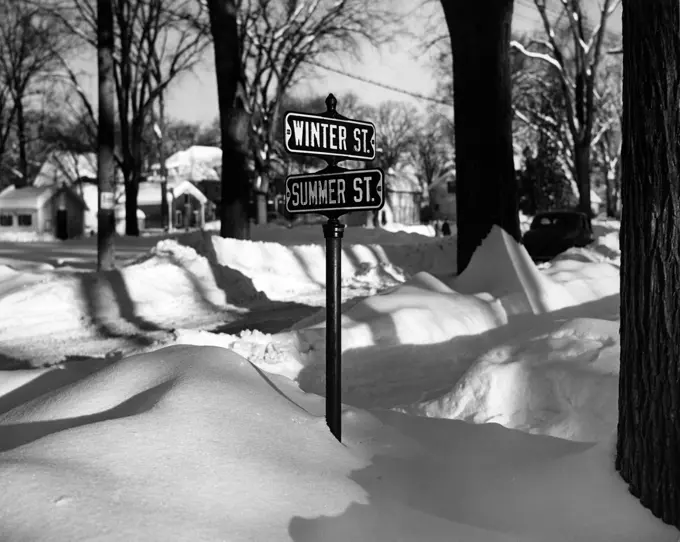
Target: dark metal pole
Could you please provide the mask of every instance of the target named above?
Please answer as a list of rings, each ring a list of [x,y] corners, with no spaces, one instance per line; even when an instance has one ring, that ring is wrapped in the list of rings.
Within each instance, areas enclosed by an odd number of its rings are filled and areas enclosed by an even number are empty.
[[[326,241],[326,384],[326,421],[333,435],[341,442],[341,322],[340,318],[341,296],[341,253],[342,239],[345,226],[335,217],[331,217],[323,226],[323,230]]]

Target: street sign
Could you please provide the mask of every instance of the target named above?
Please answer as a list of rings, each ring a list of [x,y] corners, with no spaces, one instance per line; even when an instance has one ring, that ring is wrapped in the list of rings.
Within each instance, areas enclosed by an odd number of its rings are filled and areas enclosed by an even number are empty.
[[[325,214],[329,220],[322,226],[326,245],[326,422],[332,434],[342,443],[341,322],[341,279],[342,241],[345,225],[339,221],[340,215],[352,211],[381,209],[385,202],[384,174],[381,169],[351,170],[338,167],[337,162],[344,159],[373,160],[376,154],[375,139],[375,126],[369,122],[347,119],[336,111],[337,99],[330,93],[325,101],[327,109],[325,113],[318,115],[290,112],[285,115],[284,124],[285,149],[291,153],[324,157],[330,167],[312,174],[296,175],[287,177],[285,199],[287,211],[292,214],[313,213]]]
[[[285,198],[287,211],[292,214],[301,213],[325,213],[332,212],[341,213],[362,210],[377,210],[382,208],[384,204],[384,179],[382,170],[378,169],[354,170],[341,170],[339,167],[337,172],[320,172],[311,174],[297,175],[287,177]]]
[[[285,147],[288,152],[298,154],[334,157],[344,159],[353,159],[371,161],[376,157],[375,126],[370,122],[294,112],[288,112],[285,116],[284,124],[285,138]]]

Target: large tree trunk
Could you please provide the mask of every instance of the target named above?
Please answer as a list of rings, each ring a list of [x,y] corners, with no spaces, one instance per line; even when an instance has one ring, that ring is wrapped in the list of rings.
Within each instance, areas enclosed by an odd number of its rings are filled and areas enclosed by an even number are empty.
[[[139,222],[137,218],[139,185],[142,179],[142,173],[141,169],[143,161],[142,157],[143,155],[142,147],[143,143],[143,125],[142,114],[139,113],[140,118],[134,119],[132,125],[132,133],[129,141],[131,146],[131,155],[129,163],[129,173],[126,179],[126,235],[131,236],[140,236]]]
[[[242,75],[241,56],[237,30],[236,9],[234,0],[207,0],[210,16],[211,33],[213,37],[220,117],[220,127],[223,153],[222,162],[222,184],[220,214],[221,225],[220,236],[242,239],[250,239],[250,225],[248,213],[248,206],[251,187],[246,167],[247,139],[247,126],[248,120],[241,100],[237,99],[237,87]]]
[[[263,192],[258,191],[256,194],[256,223],[259,225],[266,225],[268,217],[268,207],[267,202],[268,198],[268,194]]]
[[[586,213],[589,217],[593,216],[591,200],[590,163],[590,140],[586,140],[576,141],[574,148],[574,161],[579,200],[578,208],[581,212]]]
[[[99,117],[98,128],[98,155],[97,168],[98,190],[98,230],[97,234],[98,270],[112,270],[115,265],[114,238],[115,232],[115,160],[114,156],[115,138],[115,91],[114,68],[114,29],[112,7],[112,0],[98,0],[97,9],[98,49],[98,102]]]
[[[454,107],[457,185],[457,256],[459,274],[466,268],[474,252],[495,225],[499,225],[515,239],[520,240],[518,209],[518,190],[514,170],[512,139],[511,84],[509,58],[509,47],[513,0],[489,0],[482,2],[463,0],[441,0],[452,42],[454,82]]]
[[[16,106],[17,131],[19,156],[19,171],[21,175],[21,180],[16,183],[17,187],[22,186],[27,186],[29,183],[29,178],[27,152],[27,141],[25,112],[21,96],[18,96]]]
[[[621,270],[621,356],[616,467],[634,495],[657,516],[666,522],[680,528],[680,377],[678,370],[680,359],[680,220],[680,113],[676,92],[680,85],[680,6],[677,0],[629,0],[623,3],[623,118],[622,181],[623,211],[621,231],[622,262]]]
[[[139,225],[137,215],[138,205],[137,207],[138,189],[139,185],[138,182],[137,173],[133,170],[125,173],[125,232],[127,236],[139,236]]]

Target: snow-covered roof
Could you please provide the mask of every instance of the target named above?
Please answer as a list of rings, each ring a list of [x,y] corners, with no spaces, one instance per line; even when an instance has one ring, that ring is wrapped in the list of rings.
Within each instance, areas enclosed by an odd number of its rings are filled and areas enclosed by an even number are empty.
[[[187,149],[179,151],[175,153],[166,159],[165,164],[168,174],[169,180],[185,180],[197,182],[203,180],[219,180],[219,175],[216,170],[222,165],[222,151],[220,147],[202,146],[192,146]]]
[[[66,151],[54,151],[47,158],[34,180],[33,185],[38,187],[64,183],[71,184],[81,178],[85,178],[95,180],[97,177],[97,157],[96,153],[85,153],[79,154]]]
[[[167,186],[167,199],[169,204],[173,197],[176,198],[188,193],[204,204],[208,201],[205,195],[192,183],[188,181],[182,181],[178,182],[169,182]],[[137,201],[137,205],[160,205],[161,199],[161,187],[159,183],[147,182],[141,182],[139,186]]]
[[[42,208],[47,202],[56,192],[56,187],[50,186],[41,187],[27,186],[29,187],[15,188],[3,191],[0,195],[0,209],[7,210],[36,210]]]
[[[40,187],[30,186],[18,188],[10,187],[0,194],[0,209],[7,210],[36,210],[42,208],[55,194],[61,190],[66,190],[70,195],[81,203],[84,208],[88,209],[87,202],[72,190],[65,186],[59,188],[53,185]]]
[[[188,181],[185,181],[178,184],[172,188],[171,192],[173,197],[177,198],[185,194],[190,194],[203,204],[207,203],[208,199],[194,184]]]
[[[165,164],[166,168],[174,168],[181,167],[194,162],[199,162],[213,168],[220,167],[222,158],[222,149],[218,147],[196,145],[175,153],[166,159]]]
[[[386,185],[388,190],[395,192],[418,193],[422,192],[422,186],[419,180],[414,166],[410,164],[406,164],[395,168],[391,168],[386,172]]]

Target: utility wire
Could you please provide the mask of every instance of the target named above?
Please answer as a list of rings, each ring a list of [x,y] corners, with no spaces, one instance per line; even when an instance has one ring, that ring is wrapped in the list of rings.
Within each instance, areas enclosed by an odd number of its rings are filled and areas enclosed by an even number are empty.
[[[325,65],[315,61],[305,60],[303,62],[335,73],[382,88],[410,96],[414,98],[452,107],[451,103],[446,101],[431,97],[418,93],[410,91],[390,85],[361,76],[349,73],[343,70]]]
[[[418,99],[450,107],[454,107],[451,103],[446,101],[403,89],[395,86],[384,83],[365,77],[356,75],[340,69],[336,68],[315,61],[307,60],[303,60],[307,64],[312,65],[344,76],[356,80],[381,88],[385,89]],[[536,18],[531,17],[526,14],[515,13],[515,16],[527,21],[536,22],[537,24],[541,22],[540,17],[536,12]],[[535,5],[529,3],[525,0],[523,1],[519,0],[517,4],[533,12],[535,9]],[[560,14],[550,10],[545,10],[551,15],[559,18]],[[621,52],[617,50],[612,51],[607,51],[611,54],[616,54]],[[586,28],[592,32],[594,28],[589,28],[586,23]],[[606,31],[611,36],[615,34],[610,31]]]

